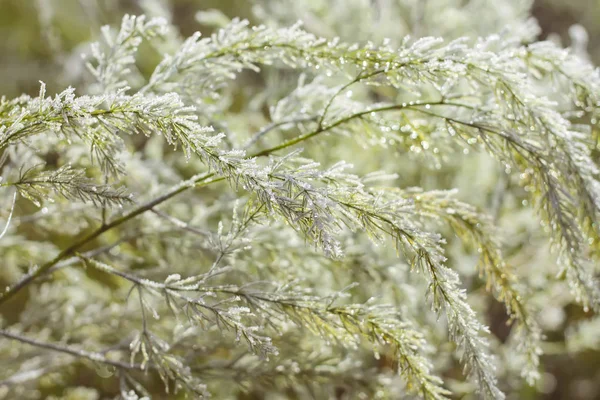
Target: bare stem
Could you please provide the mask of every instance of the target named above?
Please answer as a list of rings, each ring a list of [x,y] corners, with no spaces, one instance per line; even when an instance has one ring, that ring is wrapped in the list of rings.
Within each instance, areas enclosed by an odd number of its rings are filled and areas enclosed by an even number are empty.
[[[371,113],[407,109],[414,109],[415,107],[428,105],[454,105],[459,106],[456,104],[450,104],[441,99],[437,101],[427,102],[428,101],[410,104],[405,103],[388,105],[374,108],[370,108],[342,118],[326,126],[321,125],[314,131],[296,137],[273,147],[263,150],[252,155],[254,157],[266,156],[276,151],[284,149],[309,139],[319,134],[330,130],[336,127],[355,119]]]
[[[102,353],[83,350],[74,348],[75,347],[60,344],[44,342],[2,329],[0,329],[0,336],[11,339],[40,348],[68,354],[76,357],[83,358],[96,362],[98,362],[116,367],[122,369],[143,370],[141,366],[136,364],[131,364],[106,358]]]
[[[271,131],[282,126],[292,124],[297,124],[299,123],[315,121],[318,118],[315,116],[309,116],[311,117],[298,118],[281,121],[271,123],[262,128],[261,130],[254,134],[250,140],[243,146],[243,149],[247,149],[254,145],[258,140]]]

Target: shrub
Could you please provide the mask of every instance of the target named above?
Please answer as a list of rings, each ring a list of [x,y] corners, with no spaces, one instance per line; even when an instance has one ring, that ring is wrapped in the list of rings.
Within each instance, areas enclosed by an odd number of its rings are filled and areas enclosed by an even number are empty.
[[[577,303],[585,316],[600,309],[596,262],[599,249],[600,187],[595,156],[600,86],[600,75],[587,60],[548,41],[538,41],[539,30],[521,1],[477,1],[444,9],[441,1],[378,4],[358,0],[349,2],[264,2],[253,9],[257,25],[213,10],[196,16],[215,33],[181,38],[167,12],[162,18],[124,15],[120,27],[102,27],[102,37],[86,51],[87,78],[73,73],[73,87],[49,95],[43,82],[38,93],[0,101],[1,196],[5,223],[0,235],[5,289],[0,295],[4,398],[45,396],[156,398],[261,398],[272,395],[293,398],[396,398],[412,395],[427,399],[442,399],[461,394],[497,400],[539,380],[543,337],[538,308]],[[307,11],[307,26],[287,20],[281,8]],[[412,15],[400,29],[384,22],[408,15]],[[408,30],[421,37],[400,37],[393,29]],[[509,327],[487,329],[505,319]],[[331,37],[329,28],[346,38]]]

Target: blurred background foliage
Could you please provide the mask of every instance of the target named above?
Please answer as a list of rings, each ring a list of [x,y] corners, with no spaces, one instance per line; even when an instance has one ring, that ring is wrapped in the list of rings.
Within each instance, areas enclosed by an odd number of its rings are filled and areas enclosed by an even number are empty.
[[[247,18],[254,23],[290,24],[301,18],[307,30],[326,37],[338,36],[349,41],[381,40],[384,36],[397,40],[408,33],[416,36],[439,35],[447,38],[490,34],[503,28],[512,20],[527,17],[530,2],[517,0],[509,9],[503,6],[504,0],[494,2],[474,0],[448,1],[445,9],[429,10],[425,0],[402,1],[407,11],[401,15],[377,15],[376,3],[389,0],[254,1],[250,0],[96,0],[0,0],[0,95],[10,98],[24,93],[35,95],[39,90],[39,80],[46,82],[50,95],[70,85],[76,87],[87,79],[81,58],[90,41],[96,38],[101,26],[107,24],[118,25],[124,13],[168,16],[179,28],[181,38],[198,30],[208,34],[234,17]],[[548,278],[558,270],[548,248],[546,235],[529,207],[517,182],[507,176],[495,161],[482,154],[469,154],[458,160],[445,160],[443,169],[425,157],[406,157],[399,161],[364,159],[357,162],[381,163],[377,167],[400,172],[403,186],[417,185],[426,188],[458,188],[463,199],[493,214],[506,233],[507,256],[532,287],[543,288],[534,294],[533,302],[540,308],[539,318],[546,335],[541,380],[535,388],[524,386],[511,397],[517,399],[562,399],[585,400],[600,399],[600,319],[574,305],[564,285],[558,285]],[[598,64],[600,59],[600,0],[536,0],[530,10],[542,29],[541,37],[570,46]],[[285,72],[244,74],[241,83],[231,89],[229,110],[232,116],[228,123],[245,132],[254,131],[265,123],[267,106],[295,86],[297,75],[285,76]],[[476,277],[466,281],[475,299],[481,291],[479,311],[487,314],[487,321],[499,344],[506,340],[509,331],[503,307],[487,296]],[[463,276],[473,274],[476,258],[463,248],[459,241],[450,241],[447,252]],[[139,64],[141,74],[148,74],[160,59],[160,51],[146,47],[142,49]],[[340,146],[332,149],[310,148],[312,153],[327,152],[336,156],[323,155],[320,159],[347,158],[352,148]],[[448,363],[444,374],[453,390],[460,394],[460,388],[452,387],[452,378],[461,376],[459,364]],[[85,389],[68,389],[59,395],[68,399],[88,398]],[[281,82],[280,93],[262,93],[265,79]],[[479,14],[459,12],[460,7],[484,7],[490,7]],[[72,372],[82,387],[95,379]],[[236,111],[249,101],[251,105],[236,122]],[[521,386],[519,382],[505,382],[505,386]],[[6,251],[0,257],[4,262],[9,255]],[[500,354],[509,360],[512,354]],[[199,14],[199,10],[212,11]],[[245,126],[249,122],[257,126]]]

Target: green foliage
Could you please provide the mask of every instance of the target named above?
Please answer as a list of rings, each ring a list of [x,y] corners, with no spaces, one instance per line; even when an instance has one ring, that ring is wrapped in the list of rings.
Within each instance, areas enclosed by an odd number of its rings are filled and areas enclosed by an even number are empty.
[[[0,197],[6,222],[0,235],[3,266],[0,299],[0,357],[8,362],[0,377],[0,396],[83,398],[264,398],[405,398],[444,399],[460,396],[498,400],[540,383],[545,326],[538,310],[552,304],[578,304],[587,316],[600,311],[597,262],[600,249],[600,188],[595,136],[599,115],[600,74],[584,57],[548,41],[538,41],[539,28],[528,15],[528,1],[448,1],[344,2],[344,11],[362,27],[375,26],[372,35],[347,29],[353,21],[331,12],[323,1],[256,2],[252,17],[263,25],[212,10],[195,15],[213,34],[182,37],[175,22],[178,2],[144,0],[136,6],[155,18],[125,15],[119,26],[101,28],[101,40],[88,45],[86,62],[56,60],[77,85],[48,96],[44,82],[37,96],[25,95],[0,100]],[[58,49],[60,23],[50,3],[38,8],[40,26]],[[592,316],[570,333],[574,348],[599,347],[585,338],[598,319]],[[487,183],[469,187],[469,173],[487,171]],[[507,318],[509,339],[486,326]],[[289,25],[283,4],[308,21]],[[531,259],[532,250],[551,247],[542,263]],[[503,303],[501,317],[489,315],[490,305]],[[391,36],[395,29],[418,38]]]

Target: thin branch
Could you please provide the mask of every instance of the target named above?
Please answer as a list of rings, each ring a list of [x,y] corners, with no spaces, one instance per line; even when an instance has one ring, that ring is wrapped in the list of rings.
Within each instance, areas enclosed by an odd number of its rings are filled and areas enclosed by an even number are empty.
[[[246,150],[253,145],[265,135],[271,131],[285,125],[291,124],[295,124],[314,121],[319,117],[315,116],[311,116],[309,117],[297,118],[283,121],[273,122],[269,124],[264,127],[259,131],[253,135],[251,139],[241,148]]]
[[[42,376],[47,374],[52,371],[62,367],[70,364],[72,362],[64,362],[56,364],[56,363],[49,365],[31,370],[24,371],[20,371],[1,381],[0,382],[0,387],[20,384],[40,378]]]
[[[289,140],[280,144],[253,154],[251,157],[258,157],[268,155],[276,151],[284,149],[292,146],[309,139],[319,134],[330,130],[336,127],[355,119],[371,113],[407,109],[412,109],[417,106],[436,105],[445,105],[458,106],[458,104],[454,104],[448,103],[443,100],[439,100],[429,102],[425,101],[411,104],[409,103],[395,104],[372,108],[367,109],[342,118],[326,126],[320,126],[315,130]]]
[[[211,232],[204,230],[191,226],[187,223],[157,209],[153,208],[153,209],[149,210],[156,215],[168,221],[178,228],[182,229],[189,232],[196,234],[200,236],[207,237],[211,236]]]
[[[3,230],[0,234],[0,239],[7,233],[13,214],[16,202],[17,194],[17,190],[13,195],[12,205],[7,220],[6,224]]]
[[[141,366],[137,364],[131,364],[119,361],[109,359],[100,353],[77,349],[71,346],[59,344],[44,342],[2,329],[0,329],[0,336],[15,340],[36,347],[63,353],[101,363],[113,366],[121,369],[136,370],[143,370]]]
[[[322,129],[324,126],[324,121],[327,115],[329,109],[333,103],[334,100],[343,92],[351,86],[359,82],[364,79],[367,79],[383,72],[383,70],[377,70],[367,75],[363,76],[363,70],[351,81],[341,87],[329,100],[324,109],[318,122],[318,129]]]

